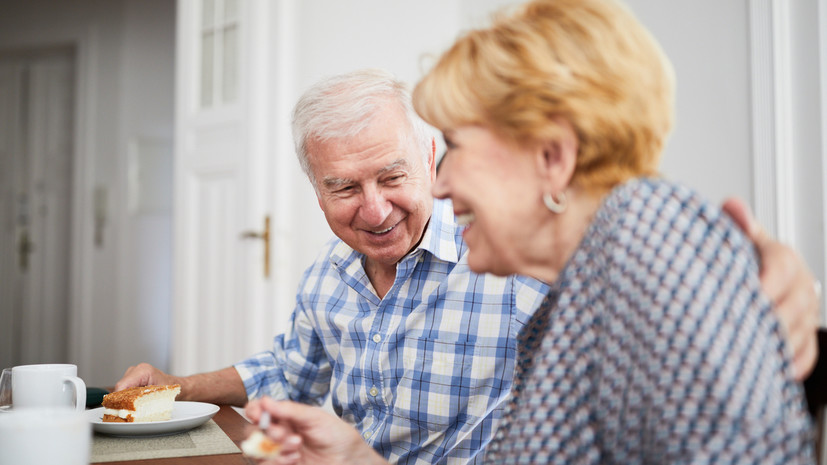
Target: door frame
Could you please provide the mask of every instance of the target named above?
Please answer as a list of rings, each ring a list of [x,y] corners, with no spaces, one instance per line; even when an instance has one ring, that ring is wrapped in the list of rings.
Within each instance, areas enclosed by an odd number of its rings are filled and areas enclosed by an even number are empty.
[[[75,83],[73,183],[72,208],[74,213],[71,228],[72,233],[70,259],[71,263],[70,290],[69,359],[77,363],[80,376],[86,376],[94,363],[93,350],[94,306],[93,302],[94,262],[94,210],[93,205],[95,170],[95,109],[97,105],[97,80],[95,70],[97,66],[97,30],[91,27],[87,33],[74,41],[76,78]]]

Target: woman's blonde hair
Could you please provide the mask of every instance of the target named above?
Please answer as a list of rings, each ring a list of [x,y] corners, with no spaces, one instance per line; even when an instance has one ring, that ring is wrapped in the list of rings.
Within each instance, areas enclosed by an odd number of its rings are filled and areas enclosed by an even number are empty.
[[[468,124],[486,125],[517,144],[531,144],[556,139],[558,126],[550,122],[553,117],[564,117],[574,126],[580,144],[573,180],[585,188],[606,189],[635,176],[656,175],[661,152],[672,126],[674,82],[671,66],[655,40],[624,6],[612,0],[533,0],[510,15],[497,19],[491,27],[466,33],[449,49],[413,91],[414,107],[427,122],[441,130]]]

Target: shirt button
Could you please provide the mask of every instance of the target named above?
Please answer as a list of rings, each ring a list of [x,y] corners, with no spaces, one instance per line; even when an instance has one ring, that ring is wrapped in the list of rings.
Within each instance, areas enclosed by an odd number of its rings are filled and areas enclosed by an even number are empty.
[[[364,434],[363,432],[363,436],[366,440],[371,438],[371,433],[369,432],[365,432]]]
[[[378,393],[378,389],[376,387],[372,387],[369,391],[369,393],[370,395],[376,397]]]
[[[375,335],[372,338],[372,340],[376,343],[377,343],[381,342],[382,338],[381,335],[377,334],[373,334]]]

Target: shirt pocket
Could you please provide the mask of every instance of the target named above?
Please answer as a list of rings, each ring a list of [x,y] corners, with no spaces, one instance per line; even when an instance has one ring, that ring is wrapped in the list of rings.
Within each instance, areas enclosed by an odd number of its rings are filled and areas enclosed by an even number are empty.
[[[409,338],[402,350],[401,359],[402,370],[399,377],[393,405],[394,415],[419,427],[434,431],[444,431],[450,429],[469,430],[494,411],[510,391],[513,377],[515,353],[507,341],[501,346],[473,341],[453,342],[436,340],[428,338]]]

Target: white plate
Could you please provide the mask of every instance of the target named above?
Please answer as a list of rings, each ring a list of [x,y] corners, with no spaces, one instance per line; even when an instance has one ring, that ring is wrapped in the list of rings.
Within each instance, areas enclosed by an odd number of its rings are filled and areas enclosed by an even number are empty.
[[[86,411],[87,417],[96,432],[116,436],[152,436],[176,434],[195,428],[203,424],[213,417],[219,410],[219,406],[209,403],[182,401],[176,401],[174,404],[171,419],[164,421],[130,423],[102,422],[104,407],[100,407]]]

